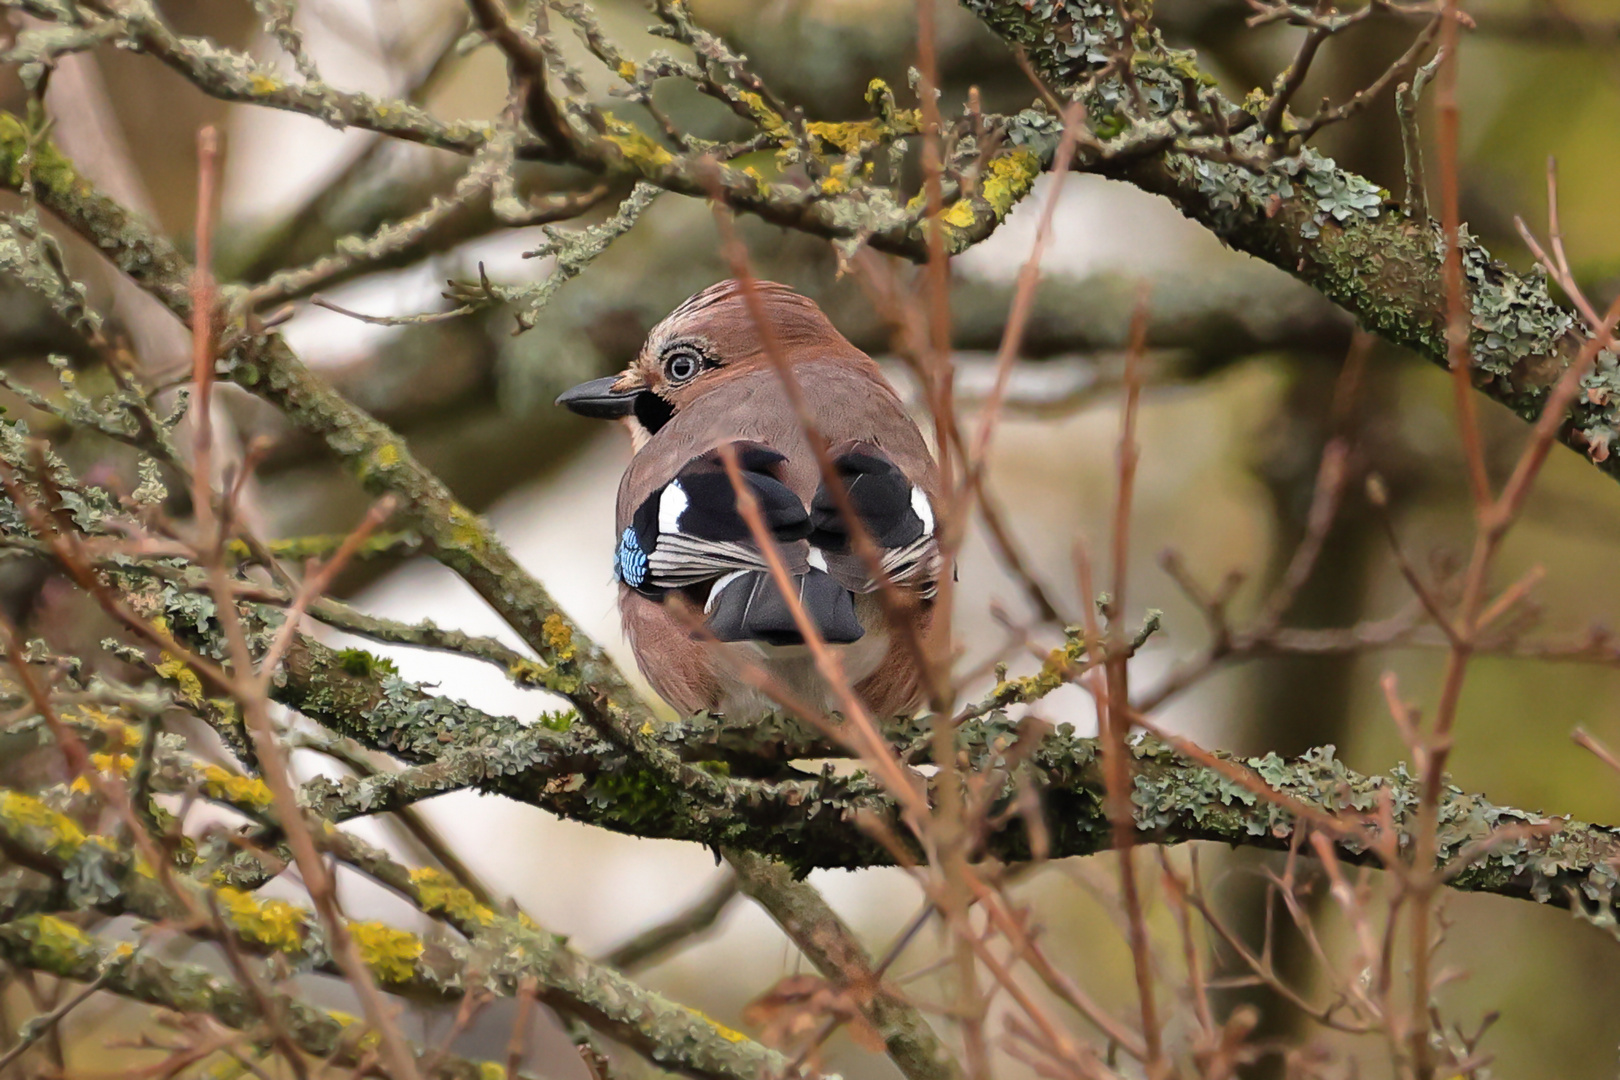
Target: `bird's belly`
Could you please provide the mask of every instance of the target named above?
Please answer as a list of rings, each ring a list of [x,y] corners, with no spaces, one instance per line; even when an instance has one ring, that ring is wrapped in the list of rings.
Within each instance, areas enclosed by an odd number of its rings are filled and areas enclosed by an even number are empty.
[[[724,646],[739,666],[757,666],[797,700],[824,713],[845,712],[837,693],[821,676],[810,648],[804,645],[775,646],[758,642],[738,642]],[[828,646],[840,661],[846,678],[851,687],[870,675],[881,663],[888,649],[888,634],[868,631],[860,640],[849,644]],[[730,681],[718,711],[729,718],[759,717],[783,709],[768,694],[738,681]]]

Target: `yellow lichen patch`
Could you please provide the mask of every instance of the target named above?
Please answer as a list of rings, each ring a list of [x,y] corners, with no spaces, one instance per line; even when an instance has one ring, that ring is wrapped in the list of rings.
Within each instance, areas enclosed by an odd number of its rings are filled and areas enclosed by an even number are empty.
[[[765,133],[780,138],[788,135],[789,129],[783,117],[768,105],[760,94],[744,90],[737,93],[737,98],[749,111]]]
[[[624,80],[628,82],[634,82],[638,70],[635,64],[627,60],[621,62],[617,68],[618,75]]]
[[[293,952],[301,947],[309,925],[308,913],[296,906],[281,900],[260,900],[249,894],[231,887],[221,887],[215,891],[227,919],[243,939],[278,951]]]
[[[203,688],[200,678],[186,665],[172,654],[166,651],[161,654],[160,662],[154,669],[158,675],[173,684],[184,701],[193,705],[199,704],[203,697]]]
[[[267,785],[261,780],[235,773],[220,766],[211,764],[202,768],[203,778],[202,791],[208,798],[238,806],[243,806],[258,810],[268,809],[273,804],[273,797]]]
[[[875,143],[883,132],[876,120],[844,122],[810,122],[805,125],[806,131],[822,145],[816,148],[824,151],[830,147],[846,154],[858,152],[863,146]]]
[[[479,1080],[506,1080],[507,1072],[503,1066],[488,1061],[478,1063]]]
[[[134,767],[136,761],[130,754],[93,753],[90,758],[96,770],[103,773],[113,773],[119,776],[127,776]]]
[[[544,666],[526,658],[520,658],[509,665],[506,672],[509,679],[520,686],[540,686],[544,685],[549,670]]]
[[[349,1030],[362,1022],[360,1017],[336,1009],[328,1011],[327,1015],[345,1029],[344,1040],[346,1044],[358,1050],[374,1050],[380,1043],[380,1034],[374,1031],[366,1031],[360,1034],[359,1038],[354,1038]]]
[[[384,471],[398,465],[401,459],[399,447],[392,443],[385,443],[375,448],[366,458],[363,471],[367,473]]]
[[[16,924],[25,938],[31,938],[36,949],[53,959],[66,964],[73,963],[95,948],[93,940],[77,926],[59,917],[51,915],[34,915],[18,920]]]
[[[968,199],[960,199],[942,212],[941,219],[945,224],[957,229],[965,230],[973,225],[976,219],[976,215],[972,201]]]
[[[455,547],[476,554],[481,554],[486,550],[487,544],[486,533],[480,521],[470,510],[458,503],[451,506],[448,516],[451,527],[451,541]]]
[[[820,188],[823,194],[838,194],[847,190],[844,167],[841,163],[832,165],[828,174],[820,182]]]
[[[257,95],[267,95],[275,93],[283,89],[285,84],[281,80],[262,73],[254,73],[249,79],[249,84],[253,93]]]
[[[1034,153],[1026,150],[1016,150],[991,160],[979,187],[978,197],[988,205],[996,222],[1003,220],[1017,202],[1028,193],[1040,171],[1040,160]],[[942,211],[941,220],[949,228],[959,232],[969,229],[978,222],[980,211],[972,198],[961,198]]]
[[[543,620],[542,629],[546,644],[555,654],[558,662],[566,662],[574,657],[572,629],[559,614],[554,613],[549,615]]]
[[[1084,641],[1075,637],[1067,645],[1052,649],[1037,674],[1011,679],[1005,679],[998,683],[992,692],[992,699],[1001,704],[1034,701],[1057,689],[1076,672],[1086,652]]]
[[[237,704],[233,699],[217,698],[208,698],[208,703],[216,712],[220,721],[234,726],[242,723]]]
[[[442,913],[464,924],[474,922],[484,926],[491,925],[496,917],[493,910],[477,901],[476,897],[447,874],[432,868],[416,868],[411,871],[410,879],[417,889],[419,902],[424,910],[430,913]]]
[[[143,736],[140,728],[99,708],[87,705],[79,707],[68,715],[96,728],[107,741],[107,750],[116,752],[121,749],[133,748],[139,745]]]
[[[683,1006],[688,1012],[697,1017],[713,1029],[714,1033],[725,1040],[736,1043],[746,1041],[748,1036],[724,1025],[699,1010]]]
[[[363,962],[377,975],[385,981],[396,983],[408,982],[414,973],[415,961],[423,954],[423,943],[415,934],[399,930],[382,923],[369,921],[349,923],[349,932],[359,950]]]
[[[829,147],[846,154],[855,153],[907,134],[915,134],[921,130],[921,116],[918,110],[900,110],[887,120],[876,119],[840,122],[811,122],[806,125],[806,131],[823,145],[818,148],[825,152]]]
[[[1029,191],[1040,172],[1040,161],[1036,154],[1027,150],[1016,150],[991,160],[981,186],[983,196],[999,218],[1004,217],[1019,200]]]
[[[645,175],[649,175],[669,165],[673,160],[673,155],[637,127],[618,119],[610,113],[603,113],[606,130],[603,137],[618,149],[625,159]]]
[[[1055,689],[1063,680],[1067,673],[1071,670],[1073,661],[1066,649],[1059,647],[1051,650],[1039,673],[1034,679],[1035,688],[1043,693]]]
[[[42,832],[49,852],[54,857],[64,859],[72,855],[85,841],[86,837],[79,825],[70,818],[49,808],[37,799],[11,790],[0,790],[0,828],[9,833],[29,830]]]

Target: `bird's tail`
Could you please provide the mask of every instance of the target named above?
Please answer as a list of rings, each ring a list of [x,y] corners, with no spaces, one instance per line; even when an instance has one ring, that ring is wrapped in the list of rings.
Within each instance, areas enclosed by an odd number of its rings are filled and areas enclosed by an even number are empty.
[[[731,572],[714,584],[705,608],[708,627],[719,640],[727,642],[752,641],[773,645],[799,645],[805,642],[789,606],[768,571]],[[855,614],[852,594],[826,572],[815,568],[792,577],[803,609],[823,639],[830,644],[847,644],[859,640],[865,633]]]

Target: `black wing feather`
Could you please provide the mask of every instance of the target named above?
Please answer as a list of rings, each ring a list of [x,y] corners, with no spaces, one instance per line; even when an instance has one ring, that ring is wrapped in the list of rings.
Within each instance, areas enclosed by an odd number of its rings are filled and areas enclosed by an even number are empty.
[[[932,509],[925,493],[916,485],[888,457],[874,447],[856,446],[837,455],[834,463],[855,514],[882,554],[883,569],[892,581],[918,589],[925,598],[933,595],[939,561]],[[825,554],[830,573],[858,592],[867,592],[877,588],[865,563],[851,549],[850,528],[825,481],[812,498],[810,543]]]

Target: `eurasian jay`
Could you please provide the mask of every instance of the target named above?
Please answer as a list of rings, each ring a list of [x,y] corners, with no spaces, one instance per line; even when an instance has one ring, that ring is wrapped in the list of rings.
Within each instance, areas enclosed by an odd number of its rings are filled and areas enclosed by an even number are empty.
[[[556,402],[586,417],[621,419],[631,432],[634,454],[618,488],[614,566],[622,624],[641,671],[656,691],[684,715],[704,710],[732,718],[759,717],[777,706],[737,676],[739,664],[757,663],[800,701],[828,712],[838,710],[837,696],[825,685],[743,516],[719,449],[727,444],[794,581],[805,612],[840,657],[847,677],[871,716],[886,718],[916,710],[924,693],[914,653],[889,624],[867,561],[859,556],[739,282],[726,280],[692,296],[654,327],[638,356],[623,373],[578,385]],[[779,284],[760,281],[752,285],[779,354],[790,366],[860,522],[881,553],[881,564],[893,584],[915,600],[904,606],[922,638],[930,621],[940,560],[935,532],[936,464],[922,435],[873,361],[840,334],[814,302]]]

